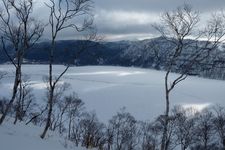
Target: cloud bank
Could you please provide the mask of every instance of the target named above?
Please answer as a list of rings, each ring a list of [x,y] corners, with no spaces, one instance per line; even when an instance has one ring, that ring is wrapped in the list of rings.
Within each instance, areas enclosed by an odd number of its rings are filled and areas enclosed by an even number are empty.
[[[192,5],[194,10],[198,10],[202,16],[201,20],[205,21],[209,18],[211,13],[216,11],[221,10],[225,7],[225,0],[94,0],[94,13],[95,23],[98,29],[99,34],[103,35],[108,40],[121,40],[125,39],[126,40],[150,38],[156,34],[153,28],[151,27],[152,23],[159,22],[160,20],[160,16],[163,12],[173,10],[185,3]],[[35,13],[42,21],[47,21],[48,11],[45,7],[44,2],[49,0],[36,0],[36,5],[37,6]],[[76,35],[66,30],[62,35],[64,39],[71,38]]]

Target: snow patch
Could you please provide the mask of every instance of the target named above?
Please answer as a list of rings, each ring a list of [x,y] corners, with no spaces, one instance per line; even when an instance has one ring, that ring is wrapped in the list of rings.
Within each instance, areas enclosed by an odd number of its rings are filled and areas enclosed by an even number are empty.
[[[199,112],[200,112],[211,105],[213,104],[209,103],[204,103],[202,104],[184,104],[181,106],[185,109],[187,109],[191,108]]]
[[[125,71],[100,71],[96,72],[92,72],[76,73],[69,73],[66,75],[71,76],[79,76],[84,75],[88,76],[93,75],[108,75],[123,76],[136,75],[141,74],[145,74],[145,72],[137,71],[129,71],[131,72]]]

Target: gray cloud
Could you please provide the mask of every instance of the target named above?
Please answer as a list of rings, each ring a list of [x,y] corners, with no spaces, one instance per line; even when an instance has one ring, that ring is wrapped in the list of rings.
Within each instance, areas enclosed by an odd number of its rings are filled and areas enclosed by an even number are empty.
[[[211,12],[219,10],[225,7],[225,0],[93,0],[95,8],[93,13],[95,14],[95,23],[98,29],[99,34],[105,35],[106,39],[111,39],[115,40],[118,38],[119,40],[123,39],[139,39],[146,38],[155,34],[155,31],[151,28],[152,23],[158,22],[160,19],[160,14],[166,11],[173,10],[177,7],[185,3],[193,5],[193,9],[198,10],[203,15],[202,20],[206,21],[209,17]],[[47,21],[48,10],[45,9],[43,2],[49,0],[36,0],[37,5],[36,14],[41,20]],[[66,32],[62,33],[63,38],[66,39],[73,37],[73,34],[67,30]]]
[[[202,15],[201,21],[205,22],[213,11],[217,11],[224,8],[225,4],[225,0],[95,0],[96,8],[96,18],[95,16],[96,23],[99,29],[100,33],[108,35],[114,35],[113,37],[117,37],[116,35],[118,35],[125,38],[129,36],[130,37],[133,35],[143,35],[144,37],[148,37],[144,35],[150,35],[155,34],[155,30],[151,27],[152,23],[158,22],[160,20],[160,16],[163,12],[173,10],[185,3],[192,5],[194,10],[198,10]]]
[[[224,0],[95,0],[96,7],[101,9],[114,10],[118,10],[137,11],[149,11],[158,12],[176,8],[176,7],[185,3],[187,3],[193,5],[193,7],[200,10],[201,11],[215,10],[219,8],[224,8],[225,3]]]

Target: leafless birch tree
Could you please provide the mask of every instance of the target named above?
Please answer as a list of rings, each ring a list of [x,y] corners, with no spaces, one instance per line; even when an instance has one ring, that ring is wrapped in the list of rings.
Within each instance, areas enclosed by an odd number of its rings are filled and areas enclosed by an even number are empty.
[[[197,26],[200,20],[199,12],[193,11],[190,5],[184,4],[183,6],[178,8],[174,11],[164,13],[162,17],[162,25],[155,25],[154,27],[159,31],[163,38],[167,40],[172,44],[174,48],[170,50],[170,54],[168,55],[166,68],[165,81],[165,97],[166,102],[165,115],[165,122],[161,146],[161,150],[167,150],[168,148],[167,140],[168,140],[167,130],[169,122],[170,102],[170,97],[171,93],[176,86],[181,82],[186,79],[190,73],[191,75],[192,67],[200,63],[207,58],[212,51],[216,49],[217,46],[220,42],[224,36],[225,32],[225,26],[223,21],[220,16],[214,16],[208,23],[204,31],[197,31]],[[179,70],[179,74],[175,75],[175,77],[172,77],[171,74],[175,70]],[[185,53],[188,54],[184,61],[181,55]],[[192,52],[188,52],[186,51],[192,49]],[[206,41],[201,42],[202,38]],[[191,37],[194,37],[194,39],[190,40]]]
[[[12,96],[11,97],[9,103],[8,103],[4,112],[0,119],[0,124],[2,124],[9,110],[13,104],[16,98],[21,80],[22,73],[21,68],[23,63],[23,59],[26,52],[38,41],[42,34],[44,30],[43,25],[32,17],[33,7],[33,0],[2,0],[0,6],[0,31],[2,46],[2,48],[5,53],[15,68],[15,76],[14,80]],[[16,53],[14,58],[8,53],[8,49],[6,48],[6,44],[10,44],[15,52]]]
[[[87,19],[86,17],[92,18],[92,15],[90,14],[92,7],[92,1],[90,0],[57,0],[59,1],[53,0],[49,0],[49,3],[46,3],[46,6],[49,8],[50,12],[49,19],[49,23],[51,31],[51,47],[49,51],[49,65],[48,86],[48,100],[47,104],[48,110],[47,108],[48,113],[47,115],[45,127],[40,137],[44,138],[51,124],[51,118],[53,110],[54,96],[55,88],[57,84],[64,74],[66,73],[70,66],[69,63],[66,67],[60,74],[58,77],[54,76],[53,72],[54,54],[56,42],[58,36],[60,32],[64,30],[69,29],[73,30],[77,32],[81,32],[90,29],[91,25],[93,24],[93,20],[91,19]],[[83,20],[83,23],[80,23],[80,20]]]

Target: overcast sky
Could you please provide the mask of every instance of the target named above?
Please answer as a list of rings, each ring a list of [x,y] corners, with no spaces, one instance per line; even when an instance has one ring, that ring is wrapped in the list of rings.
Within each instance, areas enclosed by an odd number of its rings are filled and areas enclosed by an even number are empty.
[[[151,37],[155,36],[155,33],[151,26],[152,24],[159,21],[160,16],[163,12],[173,10],[177,7],[185,3],[192,5],[194,10],[198,10],[201,14],[203,21],[207,20],[212,12],[220,10],[225,8],[225,0],[94,0],[94,7],[95,23],[98,29],[99,34],[104,35],[106,40],[131,40],[151,38]],[[47,19],[48,10],[44,9],[43,1],[47,0],[36,0],[38,4],[36,5],[37,7],[36,15],[37,15],[43,20]],[[68,31],[67,31],[62,34],[65,39],[72,38],[74,34]]]

